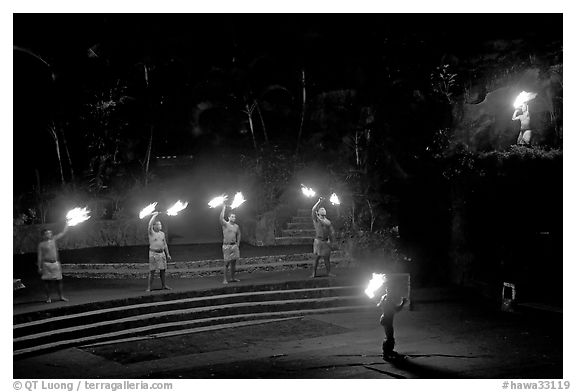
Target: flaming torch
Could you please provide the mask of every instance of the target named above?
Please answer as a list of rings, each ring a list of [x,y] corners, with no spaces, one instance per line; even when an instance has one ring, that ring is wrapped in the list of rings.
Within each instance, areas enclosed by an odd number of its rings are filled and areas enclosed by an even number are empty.
[[[316,194],[316,192],[311,188],[306,187],[305,185],[301,184],[301,189],[303,193],[306,197],[314,197]]]
[[[188,203],[189,202],[186,202],[182,203],[179,199],[174,205],[167,210],[167,215],[172,216],[176,216],[178,213],[179,212],[187,207]]]
[[[340,205],[340,201],[338,197],[335,193],[332,193],[332,194],[329,200],[334,205]]]
[[[246,201],[243,196],[241,192],[237,192],[230,207],[232,209],[234,209],[238,207]]]
[[[521,106],[529,101],[534,99],[537,95],[537,93],[528,92],[522,91],[518,96],[514,102],[513,106],[516,108],[520,108]]]
[[[364,292],[368,297],[372,299],[376,294],[377,291],[383,286],[386,281],[386,275],[384,274],[379,274],[373,273],[372,275],[372,279],[370,280],[368,285]]]
[[[139,214],[139,218],[142,219],[147,216],[153,213],[157,204],[157,202],[155,202],[148,205],[148,206],[141,210]]]
[[[221,205],[227,200],[227,196],[226,195],[223,195],[216,197],[211,200],[210,201],[208,204],[210,207],[210,208],[214,208]]]
[[[86,207],[82,208],[78,207],[69,211],[66,216],[67,224],[69,226],[76,226],[76,225],[85,221],[91,218],[88,214],[91,212]]]

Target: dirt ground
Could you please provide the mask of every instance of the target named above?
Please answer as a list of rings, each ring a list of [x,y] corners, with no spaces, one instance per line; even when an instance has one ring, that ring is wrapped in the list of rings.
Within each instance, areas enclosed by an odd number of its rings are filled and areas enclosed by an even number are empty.
[[[403,361],[391,363],[380,358],[383,331],[378,322],[379,315],[376,309],[361,312],[318,315],[265,324],[156,339],[67,349],[14,362],[14,378],[68,378],[72,376],[86,378],[148,378],[171,379],[212,378],[434,378],[444,379],[467,378],[519,378],[546,379],[563,377],[562,314],[505,314],[485,303],[473,301],[443,301],[418,304],[414,311],[403,311],[396,319],[396,349],[407,357]]]

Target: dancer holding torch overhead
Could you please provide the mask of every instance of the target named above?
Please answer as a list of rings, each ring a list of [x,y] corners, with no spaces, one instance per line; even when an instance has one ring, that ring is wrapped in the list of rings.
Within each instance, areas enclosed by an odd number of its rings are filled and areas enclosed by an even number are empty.
[[[46,294],[46,303],[51,303],[50,290],[49,288],[50,282],[57,282],[57,289],[60,301],[69,301],[63,294],[62,269],[59,259],[58,249],[56,241],[63,237],[67,233],[68,229],[90,219],[89,215],[90,211],[85,208],[78,207],[67,212],[66,219],[66,225],[64,229],[61,233],[54,235],[51,230],[47,229],[42,231],[42,240],[39,244],[38,249],[38,273],[41,274],[41,278],[44,282]]]
[[[155,271],[159,270],[162,288],[164,290],[171,290],[171,288],[166,285],[166,276],[167,260],[170,262],[171,258],[166,240],[165,234],[162,230],[162,223],[156,219],[159,212],[153,212],[148,225],[149,246],[149,274],[147,291],[151,291],[152,284],[154,277]]]
[[[312,209],[312,218],[315,229],[315,236],[313,250],[315,257],[312,278],[316,278],[317,274],[317,269],[320,258],[323,258],[328,276],[335,276],[330,273],[330,256],[332,245],[334,242],[334,230],[331,222],[326,217],[326,210],[324,207],[320,207],[321,202],[325,199],[321,196]]]
[[[521,124],[520,132],[517,139],[517,144],[520,145],[529,146],[531,141],[531,136],[532,132],[530,128],[530,114],[528,105],[525,101],[521,107],[516,109],[513,114],[512,119],[513,121],[520,120],[520,126]]]
[[[230,282],[238,282],[239,280],[235,278],[236,268],[236,262],[240,257],[239,247],[241,239],[241,232],[239,227],[236,223],[236,217],[235,213],[231,213],[228,218],[228,220],[225,219],[226,204],[223,203],[220,215],[220,221],[223,233],[223,243],[222,247],[225,264],[224,269],[224,275],[223,284],[227,284]],[[228,279],[228,269],[230,266],[230,279]]]
[[[61,233],[54,235],[51,230],[48,229],[42,230],[42,240],[38,246],[38,271],[44,284],[46,295],[46,303],[51,303],[52,301],[50,295],[50,283],[55,281],[60,301],[69,301],[63,294],[62,268],[59,259],[58,250],[56,241],[63,237],[67,233],[69,226],[67,223],[65,227]]]
[[[531,129],[530,120],[530,113],[529,109],[528,102],[536,98],[538,93],[522,91],[515,100],[513,105],[516,110],[514,112],[512,118],[513,122],[514,121],[520,120],[520,132],[517,139],[517,144],[519,145],[530,146],[532,133]]]

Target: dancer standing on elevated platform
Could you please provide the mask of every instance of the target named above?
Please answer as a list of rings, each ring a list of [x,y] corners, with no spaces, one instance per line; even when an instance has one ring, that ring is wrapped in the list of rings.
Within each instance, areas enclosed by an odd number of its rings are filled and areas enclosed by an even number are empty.
[[[44,283],[46,295],[46,303],[51,303],[52,301],[50,295],[50,282],[56,282],[58,294],[61,301],[69,301],[63,294],[62,268],[60,263],[57,245],[56,241],[63,237],[67,232],[69,227],[67,223],[65,227],[61,233],[54,235],[52,231],[48,229],[42,230],[42,240],[38,246],[38,272],[41,276],[41,278]]]
[[[236,268],[236,262],[240,257],[239,247],[241,239],[241,232],[239,227],[236,223],[236,216],[233,212],[229,216],[227,221],[225,218],[226,204],[223,204],[221,213],[220,214],[220,221],[223,233],[223,244],[222,246],[224,262],[225,262],[223,284],[227,284],[230,282],[238,282],[239,280],[235,278]],[[228,278],[228,269],[230,266],[230,278]]]
[[[313,268],[312,278],[317,278],[317,269],[320,258],[323,258],[328,276],[336,276],[330,273],[330,256],[333,244],[334,244],[334,230],[331,222],[326,217],[326,210],[324,207],[320,207],[321,202],[325,200],[324,197],[320,197],[316,204],[312,207],[312,218],[315,229],[315,236],[313,250],[315,257]]]
[[[156,270],[159,270],[160,277],[163,291],[172,289],[166,285],[166,278],[167,260],[170,261],[171,257],[169,251],[164,232],[162,230],[162,223],[156,219],[159,213],[154,211],[148,225],[148,231],[150,248],[149,249],[149,274],[147,291],[151,291],[154,275]]]
[[[531,137],[532,133],[530,125],[530,115],[528,103],[524,103],[522,106],[514,111],[512,118],[513,121],[520,120],[520,131],[517,140],[517,145],[530,146],[531,142]]]

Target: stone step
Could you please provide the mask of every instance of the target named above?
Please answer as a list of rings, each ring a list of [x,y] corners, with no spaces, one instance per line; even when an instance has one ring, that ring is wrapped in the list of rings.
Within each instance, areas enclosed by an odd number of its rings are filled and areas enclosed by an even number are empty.
[[[299,208],[298,210],[297,208],[297,212],[296,216],[299,217],[306,217],[310,219],[311,218],[312,208],[308,208],[304,209],[303,208]]]
[[[314,237],[315,235],[315,230],[313,229],[285,229],[283,230],[282,231],[282,237]]]
[[[363,303],[358,305],[346,306],[335,306],[326,308],[302,309],[278,312],[250,314],[246,315],[235,315],[218,318],[213,318],[208,326],[203,325],[207,320],[191,320],[186,323],[180,322],[170,324],[156,328],[156,325],[148,326],[131,330],[124,330],[116,332],[93,336],[84,336],[63,341],[54,342],[18,349],[13,351],[13,356],[19,358],[41,354],[69,347],[92,345],[97,343],[102,344],[108,344],[133,338],[138,340],[193,333],[245,324],[251,321],[262,320],[277,320],[282,317],[286,318],[301,317],[312,314],[334,313],[343,312],[363,311],[367,309],[373,308],[373,304],[367,305]],[[177,327],[178,329],[170,330],[171,327]]]
[[[152,335],[189,333],[229,324],[296,316],[304,314],[344,311],[367,308],[367,298],[363,295],[361,286],[335,285],[346,281],[346,277],[339,277],[246,286],[226,286],[211,289],[152,295],[116,300],[112,300],[34,312],[28,315],[14,316],[13,347],[15,356],[34,355],[67,347],[131,338],[148,337]]]
[[[240,258],[237,263],[237,266],[244,265],[259,265],[294,261],[309,260],[314,257],[312,253],[290,254],[286,255],[264,256],[244,258]],[[139,269],[148,269],[148,264],[147,260],[142,260],[142,262],[136,263],[81,263],[77,264],[65,263],[62,264],[63,270],[67,271],[79,269],[95,269],[99,268],[106,269],[128,269],[132,268]],[[168,269],[188,269],[193,268],[216,267],[222,266],[223,259],[214,259],[212,260],[202,260],[178,262],[168,262]],[[344,253],[340,252],[338,257],[344,257]]]
[[[148,265],[143,263],[139,263],[123,268],[119,268],[114,264],[104,265],[100,264],[95,266],[95,268],[89,268],[90,264],[80,264],[81,268],[72,268],[76,265],[67,265],[68,269],[63,266],[63,275],[68,277],[77,278],[123,279],[132,278],[146,278],[149,272]],[[314,258],[311,253],[309,258],[302,260],[274,262],[275,263],[249,264],[237,264],[236,269],[237,273],[249,273],[267,271],[285,271],[297,269],[306,269],[312,266]],[[192,266],[188,267],[180,266],[179,268],[169,265],[165,276],[172,278],[184,278],[214,276],[218,276],[222,274],[224,263],[221,259],[220,261],[214,261],[213,266],[203,267]],[[345,257],[335,257],[330,259],[332,267],[347,267],[351,264],[351,260]]]
[[[310,221],[308,222],[288,222],[287,225],[287,229],[294,230],[294,229],[307,230],[314,230],[314,226],[312,222]]]
[[[327,309],[337,307],[361,306],[366,304],[366,299],[359,296],[354,297],[334,297],[315,299],[269,301],[265,302],[240,306],[226,306],[210,307],[173,312],[165,312],[160,314],[142,315],[84,325],[79,325],[71,327],[34,334],[13,339],[13,350],[18,351],[33,348],[53,343],[67,342],[81,338],[93,337],[98,338],[104,336],[121,336],[128,337],[153,332],[164,332],[175,331],[189,326],[201,327],[234,320],[247,320],[259,318],[259,314],[273,315],[279,312],[290,312],[314,309]]]
[[[313,236],[311,237],[276,237],[275,240],[275,244],[278,245],[298,245],[309,244],[312,248],[314,238]]]
[[[321,277],[314,279],[293,280],[251,284],[219,285],[214,287],[198,289],[193,286],[188,289],[183,289],[171,291],[156,291],[120,298],[103,300],[79,304],[15,314],[13,316],[13,325],[17,325],[47,318],[60,317],[80,313],[96,311],[107,308],[156,303],[168,301],[183,300],[191,298],[200,298],[214,296],[230,296],[245,293],[269,291],[284,291],[308,289],[317,289],[329,287],[343,287],[352,285],[351,274],[331,278]]]
[[[301,216],[294,216],[291,218],[291,222],[294,223],[305,223],[309,224],[313,226],[313,224],[312,220],[310,216],[305,217]]]
[[[253,313],[261,306],[275,305],[292,302],[296,304],[299,300],[320,301],[326,298],[348,298],[361,296],[361,288],[354,286],[345,286],[341,287],[329,287],[310,289],[246,292],[242,293],[165,301],[150,303],[145,303],[116,307],[107,307],[94,311],[82,312],[56,317],[51,317],[18,324],[13,327],[13,335],[15,343],[35,338],[51,339],[53,334],[74,332],[91,328],[110,329],[116,328],[120,322],[124,328],[130,323],[148,323],[158,318],[182,317],[186,313],[193,314],[194,319],[213,317],[217,314],[227,315],[235,313]]]

